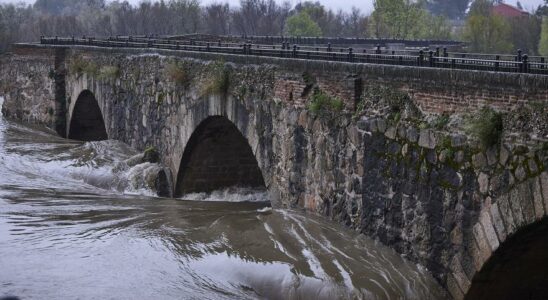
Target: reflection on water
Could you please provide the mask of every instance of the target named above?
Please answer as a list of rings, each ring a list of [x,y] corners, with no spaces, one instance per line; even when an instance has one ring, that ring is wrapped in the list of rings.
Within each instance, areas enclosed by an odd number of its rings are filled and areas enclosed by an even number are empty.
[[[147,197],[145,191],[139,195],[128,195],[124,177],[117,173],[115,165],[136,153],[125,145],[111,141],[85,144],[57,138],[49,132],[31,128],[0,119],[0,295],[15,295],[27,299],[142,299],[147,298],[170,299],[384,299],[437,299],[445,296],[425,271],[406,261],[390,250],[320,218],[289,210],[260,211],[266,204],[250,202],[231,203],[236,199],[255,200],[265,193],[237,190],[219,192],[212,195],[194,195],[192,201]],[[232,202],[195,200],[223,200]]]

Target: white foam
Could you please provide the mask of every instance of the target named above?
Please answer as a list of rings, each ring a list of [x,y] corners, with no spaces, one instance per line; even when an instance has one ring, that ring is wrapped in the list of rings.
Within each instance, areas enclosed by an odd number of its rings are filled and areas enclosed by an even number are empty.
[[[220,190],[218,190],[208,193],[191,193],[183,195],[181,199],[193,201],[203,201],[226,202],[268,202],[270,201],[268,193],[265,189],[259,188],[237,187],[231,187]]]

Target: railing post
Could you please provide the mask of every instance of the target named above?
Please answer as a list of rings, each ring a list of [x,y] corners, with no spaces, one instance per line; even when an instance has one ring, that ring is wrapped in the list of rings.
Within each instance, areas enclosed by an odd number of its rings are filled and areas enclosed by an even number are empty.
[[[348,56],[348,60],[349,62],[353,62],[353,48],[350,47],[348,50],[349,51]]]
[[[433,55],[434,53],[431,49],[429,52],[429,65],[430,67],[434,67],[434,60]]]
[[[545,65],[545,58],[543,57],[542,56],[540,60],[541,66],[540,64],[540,69],[544,69],[545,68],[544,63]]]
[[[522,61],[522,72],[524,73],[528,73],[529,69],[528,56],[526,53],[524,56],[523,54]]]
[[[207,42],[206,47],[206,51],[209,52],[210,50],[210,44],[211,43]]]
[[[456,68],[456,60],[455,58],[451,58],[451,68],[454,69]]]
[[[40,42],[41,44],[45,44],[44,36],[40,36]]]
[[[423,65],[424,55],[424,51],[422,50],[419,51],[418,62],[417,61],[418,65],[418,66],[422,66]]]
[[[499,61],[500,59],[500,55],[496,55],[495,60],[496,60],[495,65],[495,71],[499,71],[499,67],[500,65]]]
[[[327,52],[331,52],[331,43],[328,43]]]
[[[297,47],[296,43],[293,47],[293,57],[296,58],[297,56]]]

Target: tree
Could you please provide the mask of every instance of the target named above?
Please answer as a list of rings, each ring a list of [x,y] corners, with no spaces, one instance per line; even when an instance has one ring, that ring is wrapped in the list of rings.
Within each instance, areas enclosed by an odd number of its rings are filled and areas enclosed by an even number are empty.
[[[539,54],[543,56],[548,56],[548,17],[544,17],[542,21],[542,25],[541,36],[539,44]]]
[[[407,39],[448,37],[450,34],[450,28],[443,17],[435,18],[422,8],[421,2],[417,2],[408,0],[376,0],[374,3],[374,11],[371,17],[370,28],[373,34],[378,38],[386,38]]]
[[[465,15],[465,12],[468,7],[470,0],[427,0],[426,3],[426,8],[434,14],[448,17],[452,19],[463,19]]]
[[[497,53],[495,52],[509,53],[513,51],[514,46],[510,39],[511,35],[511,28],[509,22],[501,16],[495,15],[492,14],[492,2],[488,0],[476,0],[473,4],[465,25],[463,37],[465,40],[469,42],[471,51],[487,53]]]
[[[307,13],[303,11],[303,12],[299,13],[288,18],[286,23],[286,27],[285,31],[287,35],[294,36],[305,36],[309,37],[322,36],[322,32],[319,26]]]

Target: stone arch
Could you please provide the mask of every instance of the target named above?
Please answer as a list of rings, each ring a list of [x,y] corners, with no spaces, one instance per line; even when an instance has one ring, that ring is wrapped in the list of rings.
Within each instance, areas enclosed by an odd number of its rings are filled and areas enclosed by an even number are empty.
[[[453,257],[447,279],[447,287],[455,299],[540,299],[548,294],[548,172],[544,171],[537,176],[512,186],[507,192],[492,199],[488,196],[479,213],[478,219],[471,228],[471,237],[466,239],[464,252]]]
[[[200,192],[207,192],[233,186],[258,187],[266,187],[264,179],[259,164],[247,139],[233,122],[224,116],[216,115],[208,117],[199,124],[192,134],[186,145],[180,164],[175,187],[175,195],[180,197],[183,193]]]
[[[521,229],[508,239],[497,249],[474,277],[470,288],[465,299],[545,299],[548,295],[548,217],[536,222]]]
[[[78,97],[71,112],[69,129],[67,138],[84,141],[99,141],[108,139],[108,136],[102,112],[98,102],[93,93],[86,89],[81,92]]]

